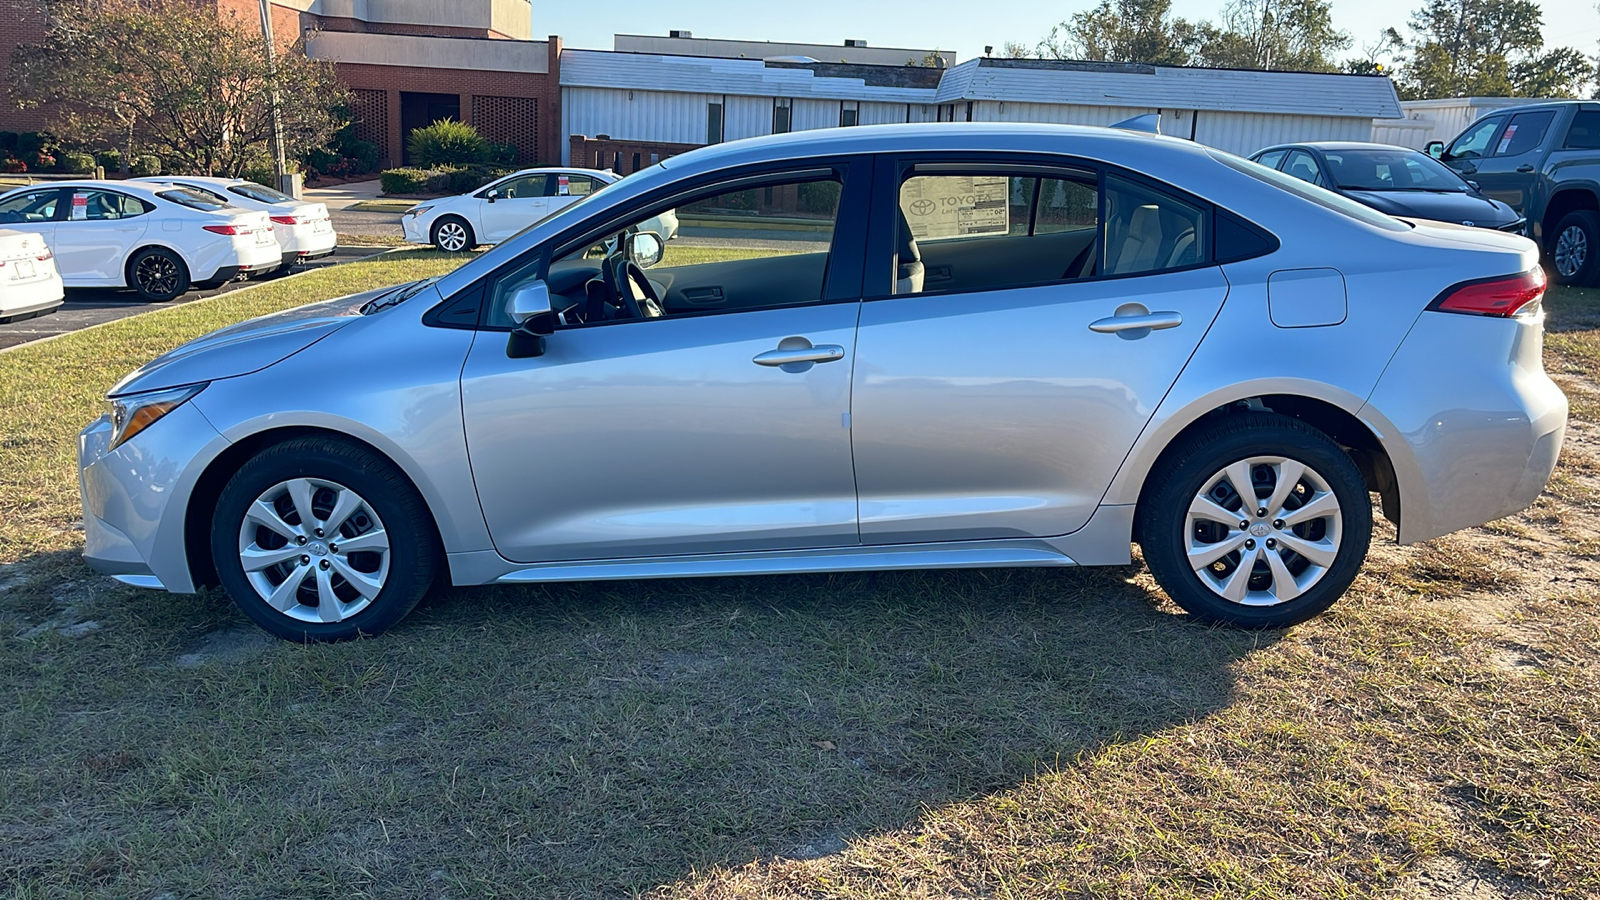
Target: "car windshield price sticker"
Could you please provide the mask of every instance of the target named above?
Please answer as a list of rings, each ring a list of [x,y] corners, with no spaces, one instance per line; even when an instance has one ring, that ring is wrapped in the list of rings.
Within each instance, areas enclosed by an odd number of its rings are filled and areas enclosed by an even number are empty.
[[[932,176],[911,178],[902,188],[901,204],[914,237],[919,240],[958,237],[983,234],[1007,233],[1009,228],[1008,179],[1003,176]]]
[[[571,192],[569,177],[561,174],[558,178],[558,196],[569,196]]]

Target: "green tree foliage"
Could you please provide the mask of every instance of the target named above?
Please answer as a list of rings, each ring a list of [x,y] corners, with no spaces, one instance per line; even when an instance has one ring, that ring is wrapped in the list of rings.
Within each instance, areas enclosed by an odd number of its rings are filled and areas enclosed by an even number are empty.
[[[470,165],[486,162],[490,147],[473,126],[453,119],[440,119],[427,126],[412,130],[408,140],[408,148],[413,164],[422,168],[453,165]]]
[[[1171,0],[1102,0],[1098,6],[1074,14],[1067,20],[1054,27],[1038,48],[1039,56],[1046,58],[1180,65],[1190,62],[1190,53],[1185,45],[1195,28],[1192,24],[1171,15]]]
[[[1171,0],[1103,0],[1098,6],[1075,14],[1054,28],[1038,48],[1040,56],[1100,61],[1268,69],[1335,71],[1340,67],[1335,55],[1350,44],[1349,36],[1333,27],[1330,0],[1235,0],[1224,8],[1218,22],[1191,21],[1171,15]]]
[[[341,123],[332,112],[347,96],[335,79],[331,63],[307,58],[300,44],[278,55],[276,66],[269,66],[254,19],[235,18],[184,0],[48,0],[48,28],[41,42],[17,47],[6,75],[17,101],[25,107],[56,103],[51,129],[65,141],[122,147],[124,160],[133,158],[135,150],[158,153],[166,170],[174,172],[237,175],[265,154],[271,136],[270,95],[275,86],[280,96],[286,154],[292,159],[326,143]]]
[[[1410,27],[1413,37],[1403,58],[1399,89],[1405,98],[1483,96],[1574,97],[1596,74],[1594,63],[1574,48],[1544,49],[1541,10],[1535,0],[1432,0],[1412,14]]]

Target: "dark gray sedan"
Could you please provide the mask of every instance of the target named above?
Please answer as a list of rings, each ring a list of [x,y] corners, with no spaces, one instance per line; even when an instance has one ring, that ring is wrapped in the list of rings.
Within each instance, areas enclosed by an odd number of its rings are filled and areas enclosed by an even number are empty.
[[[1356,142],[1317,142],[1269,147],[1256,153],[1251,160],[1336,192],[1389,215],[1454,223],[1517,233],[1524,232],[1525,221],[1513,208],[1480,192],[1476,186],[1430,156],[1418,151],[1391,145]]]

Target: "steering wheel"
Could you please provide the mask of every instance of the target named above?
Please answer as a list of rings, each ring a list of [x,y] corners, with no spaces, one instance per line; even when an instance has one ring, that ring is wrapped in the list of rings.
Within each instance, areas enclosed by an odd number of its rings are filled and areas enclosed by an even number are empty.
[[[640,266],[620,256],[607,257],[604,268],[612,295],[615,299],[612,305],[626,312],[618,318],[655,318],[664,316],[664,308],[652,285]]]

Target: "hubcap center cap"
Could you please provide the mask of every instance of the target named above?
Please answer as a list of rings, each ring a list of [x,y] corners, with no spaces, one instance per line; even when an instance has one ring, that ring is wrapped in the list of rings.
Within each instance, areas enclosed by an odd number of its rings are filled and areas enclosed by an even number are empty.
[[[307,552],[311,555],[317,557],[324,557],[329,555],[328,545],[324,542],[320,541],[314,541],[307,545]]]
[[[1259,537],[1266,537],[1271,531],[1270,526],[1264,522],[1256,522],[1249,527],[1249,532],[1252,536]]]

